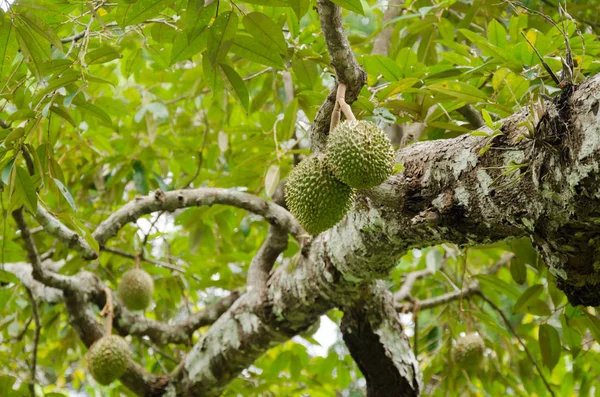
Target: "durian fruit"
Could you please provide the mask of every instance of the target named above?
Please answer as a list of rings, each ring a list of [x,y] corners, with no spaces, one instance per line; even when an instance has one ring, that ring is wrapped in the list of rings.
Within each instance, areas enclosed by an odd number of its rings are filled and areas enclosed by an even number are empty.
[[[305,159],[296,166],[289,175],[284,194],[287,206],[291,212],[308,233],[317,234],[330,228],[340,221],[350,208],[354,195],[352,189],[337,179],[328,167],[324,155],[315,155]]]
[[[327,146],[328,158],[328,165],[338,179],[351,187],[358,189],[364,189],[377,186],[384,182],[393,172],[395,165],[395,155],[393,147],[385,132],[372,122],[361,120],[344,120],[329,135]]]
[[[484,341],[480,335],[476,333],[469,333],[459,337],[453,351],[453,358],[455,362],[460,368],[468,370],[477,368],[482,360],[485,347]]]
[[[129,344],[121,337],[114,335],[109,335],[103,337],[95,342],[88,351],[86,356],[89,371],[97,382],[103,385],[107,385],[123,375],[127,367],[127,361],[130,356]]]
[[[144,310],[150,304],[152,297],[154,286],[153,280],[149,274],[141,269],[133,269],[124,273],[118,287],[118,293],[120,298],[128,309],[133,310]]]

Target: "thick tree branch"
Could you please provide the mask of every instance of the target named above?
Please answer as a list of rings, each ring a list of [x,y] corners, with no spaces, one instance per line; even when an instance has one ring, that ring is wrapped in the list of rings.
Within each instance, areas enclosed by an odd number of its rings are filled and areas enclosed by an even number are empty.
[[[539,126],[535,139],[551,142],[556,133],[563,138],[555,149],[534,145],[535,141],[522,136],[529,133],[523,122],[527,114],[519,113],[504,121],[502,129],[504,135],[492,141],[487,137],[463,136],[453,139],[417,143],[399,151],[398,158],[405,168],[403,172],[392,177],[380,188],[387,193],[385,204],[360,195],[353,210],[333,228],[315,237],[298,261],[278,268],[269,280],[267,298],[263,305],[255,306],[243,297],[210,328],[205,336],[190,352],[180,373],[187,395],[218,395],[232,378],[274,344],[281,342],[311,325],[317,317],[336,305],[345,306],[360,296],[360,292],[375,279],[386,277],[398,258],[411,248],[447,242],[469,245],[492,242],[509,237],[531,235],[536,243],[542,242],[550,254],[547,258],[566,258],[567,262],[548,260],[553,270],[574,271],[567,259],[590,249],[589,234],[578,235],[575,230],[597,233],[598,228],[590,219],[600,218],[597,190],[600,166],[600,120],[593,111],[598,108],[593,92],[600,92],[600,75],[578,86],[572,98],[564,97],[549,106],[548,120]],[[580,244],[565,251],[556,242],[566,238],[576,239]],[[523,162],[529,163],[529,171],[522,175],[523,167],[516,168],[519,172],[507,173],[507,168]],[[482,155],[478,153],[491,141],[493,147]],[[596,255],[585,255],[579,261],[589,261]],[[596,273],[590,262],[587,274]],[[566,122],[569,127],[569,136],[562,128]],[[571,110],[570,114],[565,113],[565,100]],[[565,234],[565,226],[573,231]]]
[[[36,298],[47,303],[57,303],[62,301],[63,295],[61,290],[47,286],[41,282],[34,279],[32,275],[32,267],[29,263],[21,262],[15,263],[7,263],[0,265],[0,269],[4,270],[15,275],[23,285],[25,287],[30,290]]]
[[[341,329],[345,343],[367,381],[367,397],[384,397],[395,396],[402,397],[419,396],[422,389],[422,382],[418,362],[412,352],[408,338],[404,335],[399,317],[394,309],[393,298],[383,281],[375,282],[362,299],[343,309],[344,315],[341,324]]]
[[[32,274],[34,279],[48,286],[57,288],[63,290],[71,288],[73,285],[73,281],[70,277],[57,274],[52,272],[48,272],[43,269],[33,238],[26,223],[21,209],[13,211],[12,215],[21,233],[25,248],[28,254],[29,260],[32,266]]]
[[[288,244],[287,235],[284,230],[276,226],[270,225],[268,232],[267,237],[257,253],[253,258],[250,264],[247,279],[247,285],[248,291],[259,292],[265,290],[270,272],[278,256],[286,249]]]
[[[81,254],[82,257],[89,260],[98,258],[98,254],[79,234],[70,229],[65,225],[49,213],[42,205],[38,203],[37,212],[35,216],[37,220],[47,233],[51,235],[71,249]]]
[[[178,209],[196,206],[211,206],[217,204],[233,206],[247,210],[261,216],[272,224],[284,229],[300,242],[306,234],[301,227],[289,212],[278,205],[264,200],[256,196],[231,189],[213,188],[200,188],[187,190],[178,190],[166,192],[158,191],[149,196],[136,198],[119,209],[97,227],[92,236],[103,246],[107,240],[116,235],[120,229],[128,223],[136,220],[142,216],[157,211],[174,211]]]
[[[200,311],[191,315],[183,321],[173,324],[167,324],[141,316],[133,314],[120,304],[115,305],[114,327],[123,335],[146,336],[150,338],[156,344],[161,345],[172,343],[177,343],[184,344],[190,342],[193,333],[201,327],[213,324],[222,314],[228,310],[241,295],[240,291],[233,291],[230,295],[221,299],[215,303],[209,305]],[[102,304],[101,298],[97,303]]]
[[[346,84],[347,90],[345,100],[349,104],[353,103],[358,97],[359,92],[366,81],[366,74],[357,61],[344,32],[341,8],[327,0],[318,0],[318,9],[321,26],[329,53],[331,57],[331,63],[336,73],[337,82]],[[335,86],[319,110],[309,131],[309,135],[313,151],[320,152],[325,149],[330,123],[331,116],[335,103],[337,88]]]

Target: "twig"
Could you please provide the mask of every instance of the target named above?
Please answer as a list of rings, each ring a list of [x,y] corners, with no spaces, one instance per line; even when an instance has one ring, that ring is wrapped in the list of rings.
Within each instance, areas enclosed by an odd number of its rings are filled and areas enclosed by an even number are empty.
[[[247,76],[243,78],[244,81],[248,81],[265,73],[272,71],[273,70],[272,66],[267,68],[260,71]]]
[[[32,316],[34,320],[35,324],[34,336],[32,353],[31,364],[31,373],[30,377],[31,377],[29,385],[31,396],[35,397],[35,389],[36,375],[37,359],[39,340],[41,327],[41,323],[39,315],[38,306],[37,302],[33,294],[29,288],[25,287],[30,303],[32,310]]]
[[[140,260],[157,266],[175,271],[186,275],[186,269],[176,265],[161,261],[149,258],[142,256]],[[135,260],[137,255],[116,248],[106,247],[106,246],[101,248],[101,250],[106,252],[124,257]],[[198,281],[202,281],[199,277],[195,275],[191,276]]]
[[[431,271],[427,269],[423,269],[425,270],[420,270],[411,272],[406,275],[403,283],[401,287],[394,295],[394,299],[397,303],[405,300],[409,298],[412,288],[414,284],[417,280],[431,275]]]
[[[476,280],[461,289],[456,290],[439,296],[419,301],[415,300],[404,304],[397,305],[396,310],[403,312],[410,312],[414,310],[415,303],[418,302],[419,306],[419,310],[430,309],[456,300],[469,298],[480,291],[479,286],[479,282]],[[486,274],[495,274],[500,268],[504,266],[514,257],[514,253],[505,253],[495,264],[486,271]],[[403,288],[396,293],[396,302],[400,302],[409,298],[410,296],[410,289],[406,290],[403,284]],[[412,289],[412,284],[407,284],[412,274],[415,273],[421,278],[426,276],[427,274],[421,276],[418,272],[414,272],[408,274],[405,284],[410,286]],[[415,279],[411,279],[412,283],[414,283]]]
[[[493,302],[486,296],[482,292],[478,291],[477,295],[483,300],[494,310],[500,315],[504,322],[511,332],[516,338],[525,351],[529,359],[535,367],[551,396],[555,397],[555,395],[538,364],[527,347],[525,343],[519,335],[502,310]]]

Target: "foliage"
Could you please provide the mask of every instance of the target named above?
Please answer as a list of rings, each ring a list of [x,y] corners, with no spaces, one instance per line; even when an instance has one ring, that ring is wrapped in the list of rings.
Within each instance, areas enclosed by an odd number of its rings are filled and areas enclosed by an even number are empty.
[[[308,154],[307,127],[335,82],[313,0],[216,1],[154,0],[81,1],[19,0],[0,13],[0,118],[10,128],[0,129],[0,169],[2,195],[1,263],[22,262],[27,258],[9,214],[21,206],[33,213],[39,203],[95,246],[89,232],[112,212],[137,195],[183,187],[236,187],[267,198],[291,171],[294,156]],[[384,1],[334,0],[341,5],[353,49],[368,74],[368,83],[352,107],[357,117],[382,124],[425,123],[421,140],[452,138],[475,128],[457,111],[468,104],[482,111],[488,125],[558,90],[528,42],[534,44],[544,60],[558,74],[566,42],[557,26],[498,0],[405,0],[400,15],[387,24],[394,30],[387,55],[370,53],[375,38],[383,28]],[[393,291],[401,285],[404,273],[429,267],[433,276],[417,282],[412,296],[422,300],[456,290],[511,251],[517,255],[497,273],[477,277],[486,296],[504,311],[558,395],[590,395],[595,389],[600,321],[594,311],[571,307],[527,241],[515,240],[487,247],[461,248],[448,245],[415,250],[403,257],[388,280]],[[259,219],[239,209],[217,206],[161,214],[128,225],[108,246],[183,267],[182,273],[143,262],[155,281],[154,304],[144,315],[162,321],[187,317],[229,291],[244,287],[250,261],[268,230]],[[547,395],[546,387],[514,334],[504,324],[500,315],[478,297],[456,301],[418,313],[417,346],[428,395]],[[313,354],[318,343],[310,334],[272,349],[228,387],[226,395],[330,396],[344,390],[346,395],[359,395],[365,381],[340,340],[321,355]],[[62,395],[73,389],[93,395],[132,395],[119,381],[105,388],[94,382],[84,365],[85,348],[70,325],[62,304],[38,304],[43,329],[38,352],[37,395]],[[34,331],[31,303],[25,290],[11,273],[0,270],[0,395],[26,395]],[[524,3],[565,26],[576,63],[575,80],[600,72],[599,2],[575,1],[567,6],[571,18],[559,16],[555,1],[529,1]],[[40,252],[66,261],[62,273],[73,274],[83,268],[97,273],[113,290],[133,260],[104,251],[98,260],[89,263],[43,232],[34,234]],[[452,342],[460,333],[477,330],[485,339],[487,357],[480,372],[466,374],[448,364]],[[154,374],[172,370],[187,346],[150,346],[147,341],[132,339],[133,357]],[[282,261],[293,260],[299,246],[292,239]],[[410,315],[405,315],[409,335],[416,329]],[[339,324],[341,313],[333,311],[328,316]]]

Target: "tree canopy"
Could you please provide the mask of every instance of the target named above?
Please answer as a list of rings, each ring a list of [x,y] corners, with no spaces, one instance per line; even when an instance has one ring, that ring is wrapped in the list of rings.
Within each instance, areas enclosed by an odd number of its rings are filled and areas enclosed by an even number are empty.
[[[599,396],[597,362],[600,358],[599,266],[600,98],[600,3],[596,1],[420,0],[17,0],[0,2],[0,155],[2,231],[0,235],[0,395],[13,396],[301,396],[530,395]],[[287,210],[282,192],[287,176],[301,160],[324,149],[339,82],[348,87],[345,97],[357,119],[371,121],[385,130],[397,151],[394,174],[380,187],[358,191],[349,214],[330,230],[311,237]],[[108,305],[113,333],[124,337],[132,352],[121,380],[103,386],[94,380],[86,364],[86,351],[105,332],[102,323]],[[151,306],[143,311],[128,311],[116,292],[123,273],[138,266],[152,276],[154,287]],[[464,367],[455,354],[463,336],[479,334],[485,344],[476,368]],[[320,347],[318,331],[332,333],[333,345]]]

